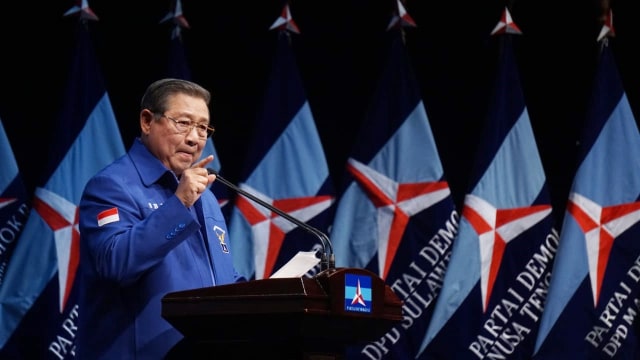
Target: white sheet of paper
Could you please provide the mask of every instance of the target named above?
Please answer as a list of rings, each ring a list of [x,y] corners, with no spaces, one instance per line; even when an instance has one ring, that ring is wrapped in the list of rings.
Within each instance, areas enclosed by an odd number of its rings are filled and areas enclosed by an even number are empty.
[[[309,252],[300,251],[278,270],[273,274],[272,274],[270,278],[280,278],[301,277],[305,274],[316,265],[321,261],[316,255],[317,251],[307,251]]]

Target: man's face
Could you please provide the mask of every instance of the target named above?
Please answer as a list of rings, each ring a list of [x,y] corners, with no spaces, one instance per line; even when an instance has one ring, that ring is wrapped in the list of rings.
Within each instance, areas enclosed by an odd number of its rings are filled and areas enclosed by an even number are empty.
[[[209,125],[209,108],[203,99],[182,94],[177,94],[169,97],[166,111],[162,114],[147,114],[153,118],[149,121],[144,120],[141,113],[141,124],[143,133],[147,134],[146,146],[166,167],[170,169],[178,176],[199,159],[208,138],[199,136],[197,127],[188,125]],[[181,133],[179,127],[186,128],[186,132]]]

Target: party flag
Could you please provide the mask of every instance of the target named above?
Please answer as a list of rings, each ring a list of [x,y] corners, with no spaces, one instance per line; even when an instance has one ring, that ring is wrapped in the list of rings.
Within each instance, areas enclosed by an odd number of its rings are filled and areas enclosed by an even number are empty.
[[[445,176],[427,114],[403,38],[405,26],[415,26],[413,20],[398,1],[398,8],[389,25],[387,34],[389,46],[387,60],[347,163],[343,194],[338,203],[331,234],[335,249],[337,267],[365,268],[380,276],[403,301],[404,321],[391,329],[380,338],[348,349],[348,359],[414,358],[431,315],[446,269],[453,240],[457,231],[458,219],[450,189]]]
[[[331,216],[330,211],[334,200],[332,184],[324,152],[291,45],[292,35],[299,31],[292,18],[289,6],[285,5],[280,17],[274,22],[272,29],[277,30],[277,47],[262,107],[255,124],[254,137],[249,148],[245,174],[239,187],[291,216],[323,232],[327,232]],[[237,196],[231,217],[229,231],[236,269],[247,279],[268,278],[299,251],[315,251],[326,254],[330,252],[330,247],[325,240],[243,196]],[[318,267],[311,272],[318,272]]]
[[[535,349],[534,359],[638,359],[640,355],[638,321],[640,281],[640,201],[640,134],[618,72],[612,49],[613,28],[610,13],[600,35],[601,49],[589,108],[580,144],[579,165],[570,190],[562,226],[559,246]]]
[[[553,227],[552,209],[545,175],[521,87],[513,46],[520,31],[505,7],[498,24],[492,33],[497,41],[499,57],[485,125],[471,174],[470,190],[465,196],[458,236],[454,242],[451,258],[429,327],[425,335],[417,359],[530,359],[543,306],[546,289],[558,243],[558,236]]]
[[[78,308],[77,296],[82,292],[74,283],[79,257],[78,206],[84,187],[89,178],[102,168],[125,152],[121,137],[90,38],[88,20],[99,20],[84,0],[64,15],[78,15],[77,40],[71,63],[71,70],[59,119],[56,126],[55,140],[48,154],[50,162],[47,173],[48,179],[44,185],[36,189],[31,212],[8,267],[4,283],[0,291],[0,302],[2,306],[0,328],[0,358],[61,359],[74,357],[75,341],[78,336],[77,325],[82,309]]]
[[[190,25],[182,11],[182,5],[181,0],[176,0],[175,5],[173,10],[166,14],[160,23],[170,23],[171,29],[168,58],[166,72],[167,77],[183,79],[193,81],[186,50],[183,39],[182,32],[190,28]],[[226,206],[229,202],[229,193],[227,188],[219,182],[214,182],[210,187],[222,208],[223,212],[228,215],[230,207]],[[213,137],[209,137],[201,156],[203,158],[211,155],[215,156],[213,162],[208,166],[220,174],[224,175],[221,169],[221,163],[214,144]],[[211,119],[213,125],[215,119]]]

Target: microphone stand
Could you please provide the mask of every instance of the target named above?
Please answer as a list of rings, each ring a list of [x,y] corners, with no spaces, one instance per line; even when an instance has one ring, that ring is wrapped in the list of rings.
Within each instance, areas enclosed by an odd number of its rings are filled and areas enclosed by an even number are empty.
[[[317,237],[319,239],[323,249],[321,260],[321,266],[322,270],[335,270],[335,258],[331,242],[327,235],[315,227],[311,226],[262,200],[250,193],[238,187],[221,176],[214,169],[207,168],[209,174],[215,174],[217,180],[222,182],[226,186],[264,207],[274,212],[294,224]]]

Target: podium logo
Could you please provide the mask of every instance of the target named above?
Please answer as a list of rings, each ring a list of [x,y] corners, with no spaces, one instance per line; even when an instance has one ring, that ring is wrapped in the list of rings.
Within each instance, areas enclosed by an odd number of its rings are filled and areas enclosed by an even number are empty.
[[[371,313],[372,300],[372,293],[371,286],[372,280],[370,276],[350,274],[345,274],[345,311],[367,313]]]

